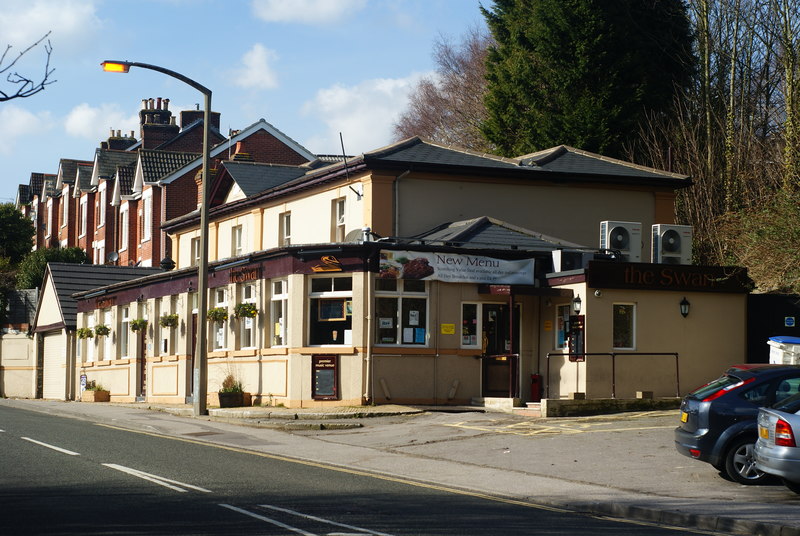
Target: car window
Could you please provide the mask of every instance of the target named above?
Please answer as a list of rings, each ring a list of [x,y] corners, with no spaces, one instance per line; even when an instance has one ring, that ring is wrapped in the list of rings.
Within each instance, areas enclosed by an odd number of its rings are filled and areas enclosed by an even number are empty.
[[[764,406],[769,401],[770,387],[770,383],[763,383],[761,384],[742,392],[739,396],[743,399],[757,406]]]
[[[702,400],[724,388],[734,385],[742,381],[738,378],[729,374],[725,374],[719,378],[710,382],[707,384],[698,388],[689,394],[698,399]]]
[[[781,411],[789,413],[797,413],[800,409],[800,393],[798,393],[778,401],[772,407]]]
[[[796,378],[789,378],[783,379],[778,382],[777,389],[775,395],[775,403],[778,404],[791,397],[800,393],[800,377]]]

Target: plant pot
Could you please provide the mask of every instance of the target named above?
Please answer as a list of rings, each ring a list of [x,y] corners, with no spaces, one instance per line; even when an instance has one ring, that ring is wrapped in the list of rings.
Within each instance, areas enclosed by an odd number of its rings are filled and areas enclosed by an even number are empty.
[[[81,398],[81,402],[110,402],[110,391],[104,390],[87,390],[82,393]]]
[[[219,402],[220,408],[235,407],[240,407],[244,405],[244,397],[242,392],[218,392]]]

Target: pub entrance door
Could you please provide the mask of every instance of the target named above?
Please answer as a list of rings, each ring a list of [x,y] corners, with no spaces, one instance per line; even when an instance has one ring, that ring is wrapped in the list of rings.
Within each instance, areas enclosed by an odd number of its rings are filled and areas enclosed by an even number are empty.
[[[481,308],[482,353],[482,397],[514,398],[519,396],[519,338],[521,309],[519,305],[515,305],[512,318],[508,304],[484,303]]]

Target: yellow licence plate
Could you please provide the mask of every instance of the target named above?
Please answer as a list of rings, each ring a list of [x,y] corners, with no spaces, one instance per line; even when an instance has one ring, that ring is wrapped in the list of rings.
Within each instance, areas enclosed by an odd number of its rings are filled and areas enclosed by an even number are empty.
[[[686,423],[688,420],[688,413],[686,412],[681,412],[681,416],[680,418],[681,422]]]
[[[769,429],[764,427],[759,426],[759,434],[761,438],[765,439],[769,439]]]

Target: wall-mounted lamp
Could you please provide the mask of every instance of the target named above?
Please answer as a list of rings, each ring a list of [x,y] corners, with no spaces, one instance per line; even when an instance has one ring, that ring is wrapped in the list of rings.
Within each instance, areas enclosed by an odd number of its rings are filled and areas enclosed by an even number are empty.
[[[582,304],[580,296],[578,294],[572,301],[572,308],[575,315],[579,315],[581,310],[581,306]]]
[[[594,291],[594,296],[598,298],[602,296],[602,293],[600,289],[598,289]]]
[[[680,314],[685,318],[688,316],[690,308],[690,303],[685,296],[679,303]]]

